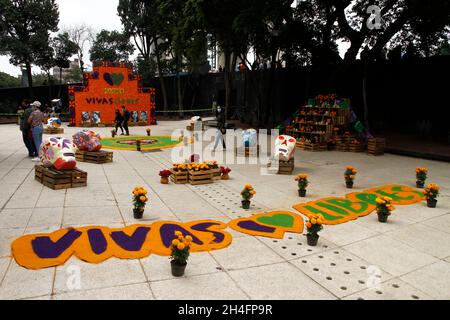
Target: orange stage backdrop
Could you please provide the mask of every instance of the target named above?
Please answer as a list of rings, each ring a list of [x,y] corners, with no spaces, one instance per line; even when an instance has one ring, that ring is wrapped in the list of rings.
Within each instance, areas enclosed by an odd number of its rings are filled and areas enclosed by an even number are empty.
[[[132,114],[131,122],[135,122],[141,125],[145,125],[156,124],[155,97],[155,89],[151,88],[142,88],[140,84],[141,77],[134,73],[131,65],[126,63],[94,62],[93,72],[84,74],[85,86],[69,86],[69,106],[72,126],[81,126],[85,123],[112,125],[115,119],[115,110],[125,106]]]

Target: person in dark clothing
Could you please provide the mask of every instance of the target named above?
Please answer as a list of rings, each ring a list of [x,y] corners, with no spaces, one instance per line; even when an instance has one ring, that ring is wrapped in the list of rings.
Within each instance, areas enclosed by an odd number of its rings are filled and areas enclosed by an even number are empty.
[[[214,153],[219,144],[220,140],[222,140],[223,149],[226,150],[226,145],[225,140],[223,135],[225,134],[226,130],[226,124],[225,113],[223,109],[219,106],[218,106],[216,110],[217,128],[217,133],[215,143],[213,150]]]
[[[29,105],[25,110],[22,115],[20,119],[20,129],[22,133],[23,139],[23,141],[28,151],[28,156],[31,158],[37,157],[38,154],[35,146],[33,140],[31,132],[31,127],[29,123],[28,124],[28,120],[30,116],[33,111],[33,105]]]
[[[131,113],[127,110],[125,106],[122,106],[123,124],[123,128],[124,128],[126,132],[126,136],[129,136],[129,132],[128,123],[131,117]]]
[[[124,135],[124,130],[122,125],[124,118],[120,112],[120,110],[116,109],[115,114],[115,130],[117,134],[120,127],[122,133],[120,134],[123,135]]]

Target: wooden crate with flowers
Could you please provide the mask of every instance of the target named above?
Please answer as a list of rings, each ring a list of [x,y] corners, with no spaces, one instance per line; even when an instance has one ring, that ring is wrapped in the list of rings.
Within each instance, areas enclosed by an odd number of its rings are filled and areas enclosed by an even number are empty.
[[[213,180],[220,180],[221,178],[221,172],[220,167],[217,161],[206,161],[205,163],[209,166],[211,171],[213,175]]]
[[[364,152],[364,147],[362,143],[356,139],[353,139],[348,145],[348,150],[351,152]]]
[[[174,163],[171,170],[172,174],[170,177],[170,179],[173,183],[178,184],[184,184],[188,183],[188,171],[187,164],[182,164]]]
[[[213,182],[213,174],[211,171],[210,167],[205,163],[200,164],[192,163],[187,165],[188,169],[188,180],[191,185],[196,185],[209,184]]]

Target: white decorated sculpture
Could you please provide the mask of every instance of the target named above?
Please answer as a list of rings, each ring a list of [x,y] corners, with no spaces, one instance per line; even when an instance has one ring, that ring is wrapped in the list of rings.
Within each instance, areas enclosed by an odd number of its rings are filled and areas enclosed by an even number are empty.
[[[275,144],[274,156],[278,158],[282,161],[288,161],[294,158],[296,145],[297,140],[294,138],[290,136],[285,135],[281,135],[276,139]]]
[[[70,139],[59,137],[49,137],[45,138],[40,148],[39,154],[41,161],[45,167],[49,168],[53,167],[58,170],[73,170],[76,166],[76,162],[75,153],[77,148]]]
[[[255,147],[257,144],[257,131],[254,129],[249,129],[242,132],[242,134],[244,147]]]
[[[47,123],[47,127],[50,128],[60,128],[62,124],[61,120],[58,118],[51,118],[49,119],[48,119]]]

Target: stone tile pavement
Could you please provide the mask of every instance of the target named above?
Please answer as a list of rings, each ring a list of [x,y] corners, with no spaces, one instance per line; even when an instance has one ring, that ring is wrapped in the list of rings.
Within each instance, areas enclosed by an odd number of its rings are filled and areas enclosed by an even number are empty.
[[[324,227],[318,247],[307,247],[305,235],[288,234],[281,240],[250,236],[229,230],[233,237],[232,246],[218,251],[192,254],[185,277],[176,280],[171,276],[168,258],[154,255],[140,260],[111,259],[99,265],[88,264],[72,257],[64,266],[36,271],[27,270],[17,265],[11,257],[10,243],[23,234],[51,232],[66,226],[100,225],[118,227],[134,224],[129,190],[140,184],[150,191],[150,200],[143,223],[159,220],[188,221],[200,219],[213,219],[226,222],[232,219],[275,209],[293,210],[290,206],[300,202],[293,176],[261,176],[259,165],[227,165],[232,169],[231,180],[204,186],[160,185],[158,171],[170,165],[172,149],[141,153],[115,151],[113,164],[98,165],[79,163],[79,168],[88,172],[88,186],[84,188],[53,191],[34,181],[34,164],[27,157],[17,125],[0,125],[0,299],[309,299],[450,299],[450,273],[450,164],[392,155],[373,157],[362,154],[334,152],[315,153],[296,151],[296,173],[309,173],[311,182],[305,202],[330,196],[343,196],[348,192],[343,183],[342,173],[345,166],[351,164],[359,169],[354,192],[390,183],[410,185],[414,184],[414,170],[418,165],[430,168],[429,181],[443,186],[437,209],[429,209],[423,204],[398,207],[388,224],[379,224],[373,214],[346,224]],[[249,211],[241,209],[239,193],[245,183],[252,183],[258,192]],[[174,129],[186,127],[186,121],[165,121],[151,129],[154,135],[170,135]],[[79,269],[81,277],[80,286],[74,286],[72,274]],[[133,127],[130,134],[145,135],[145,128]],[[233,151],[217,152],[215,156],[233,158]],[[69,137],[78,129],[65,127],[65,136]],[[109,135],[109,128],[97,128],[99,134]]]

